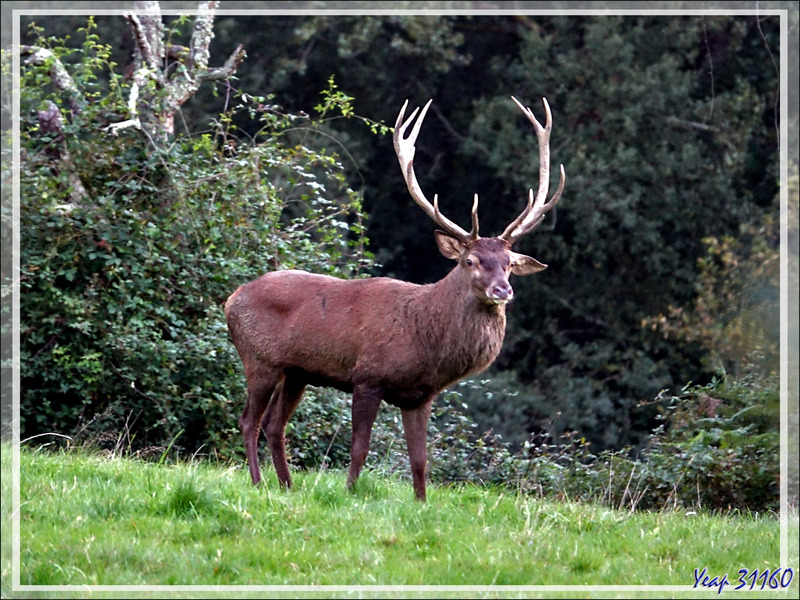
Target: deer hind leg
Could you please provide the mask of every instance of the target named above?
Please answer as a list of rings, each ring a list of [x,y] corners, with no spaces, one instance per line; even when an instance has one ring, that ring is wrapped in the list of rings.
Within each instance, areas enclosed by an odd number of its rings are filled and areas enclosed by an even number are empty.
[[[426,501],[426,486],[427,448],[427,426],[430,416],[433,398],[428,398],[422,405],[414,409],[402,409],[402,416],[404,432],[407,444],[412,474],[413,484],[416,498],[421,501]]]
[[[301,400],[306,384],[300,380],[289,377],[285,377],[276,388],[268,407],[263,416],[261,425],[266,435],[276,473],[280,483],[286,488],[290,488],[292,484],[285,452],[285,429],[290,418]]]
[[[242,432],[250,475],[254,485],[259,483],[261,479],[258,458],[258,441],[262,417],[265,413],[281,373],[268,371],[263,373],[254,373],[248,375],[248,398],[242,415],[238,421]]]
[[[352,410],[352,424],[351,461],[347,478],[347,489],[352,489],[356,482],[368,454],[372,429],[379,408],[383,393],[383,389],[375,386],[354,386]]]

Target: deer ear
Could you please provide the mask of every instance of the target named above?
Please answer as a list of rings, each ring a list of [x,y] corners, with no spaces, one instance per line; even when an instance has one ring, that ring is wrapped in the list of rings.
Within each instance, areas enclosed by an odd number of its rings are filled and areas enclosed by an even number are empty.
[[[529,256],[512,252],[511,255],[511,259],[512,265],[511,270],[513,274],[522,276],[540,272],[546,269],[547,265],[540,262]]]
[[[447,233],[437,230],[434,233],[437,245],[442,255],[449,259],[458,260],[463,252],[466,248],[463,242]]]

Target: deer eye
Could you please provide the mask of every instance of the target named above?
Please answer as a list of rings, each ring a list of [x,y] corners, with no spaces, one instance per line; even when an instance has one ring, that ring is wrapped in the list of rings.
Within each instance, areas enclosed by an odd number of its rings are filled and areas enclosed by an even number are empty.
[[[469,258],[466,261],[466,263],[468,267],[472,267],[474,264],[474,263],[473,259]]]

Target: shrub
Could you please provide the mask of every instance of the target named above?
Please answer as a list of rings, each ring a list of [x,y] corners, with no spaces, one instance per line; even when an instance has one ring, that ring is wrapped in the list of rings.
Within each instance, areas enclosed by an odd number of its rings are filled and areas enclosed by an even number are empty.
[[[647,466],[650,503],[654,505],[694,505],[716,509],[742,508],[756,511],[777,510],[779,494],[779,393],[774,378],[764,379],[751,374],[739,380],[716,379],[708,385],[686,388],[680,395],[669,398],[662,425],[653,433],[642,457]]]
[[[109,47],[99,43],[89,22],[80,48],[67,48],[63,41],[41,38],[40,45],[49,49],[55,60],[70,56],[64,63],[83,101],[79,104],[50,84],[51,63],[28,65],[21,75],[21,379],[21,428],[23,438],[43,432],[63,432],[84,441],[116,443],[122,431],[132,449],[163,448],[178,436],[174,447],[186,452],[211,449],[224,455],[240,445],[236,422],[246,391],[236,352],[228,339],[223,310],[224,299],[239,285],[271,269],[296,267],[334,275],[356,275],[372,262],[365,245],[360,195],[348,187],[337,155],[314,148],[314,133],[321,125],[308,117],[285,114],[266,99],[235,93],[230,109],[211,122],[207,131],[178,136],[170,145],[158,146],[144,131],[126,127],[112,134],[105,125],[125,120],[128,84],[114,72]],[[254,134],[242,135],[236,122],[247,122]],[[49,116],[52,130],[43,129],[43,113]]]
[[[777,511],[779,496],[779,393],[775,378],[750,374],[740,379],[719,376],[706,386],[687,386],[676,396],[663,393],[655,400],[662,409],[661,423],[651,434],[644,448],[637,452],[630,448],[593,453],[589,443],[576,432],[567,432],[559,441],[546,434],[535,435],[515,453],[497,436],[486,434],[479,439],[464,426],[445,441],[445,448],[436,451],[451,458],[450,471],[438,470],[433,474],[447,481],[469,479],[509,485],[526,493],[602,502],[617,508],[652,509],[687,507],[727,510]]]

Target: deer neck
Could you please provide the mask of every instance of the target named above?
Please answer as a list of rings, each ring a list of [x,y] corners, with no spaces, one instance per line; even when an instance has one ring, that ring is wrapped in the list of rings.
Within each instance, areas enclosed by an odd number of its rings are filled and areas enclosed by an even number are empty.
[[[501,349],[505,331],[506,317],[505,304],[487,304],[476,297],[468,277],[462,268],[457,267],[439,282],[423,287],[425,297],[421,299],[422,317],[417,325],[417,331],[425,348],[430,348],[433,364],[438,364],[437,370],[443,379],[447,380],[443,387],[468,374],[485,369],[493,362]]]
[[[506,317],[505,313],[506,307],[504,303],[492,304],[486,303],[474,294],[469,276],[463,268],[458,266],[453,269],[441,280],[431,286],[433,294],[437,298],[436,306],[441,308],[445,313],[456,313],[451,316],[461,317],[466,323],[473,322],[484,323],[484,320],[491,321],[496,321],[504,326]]]

